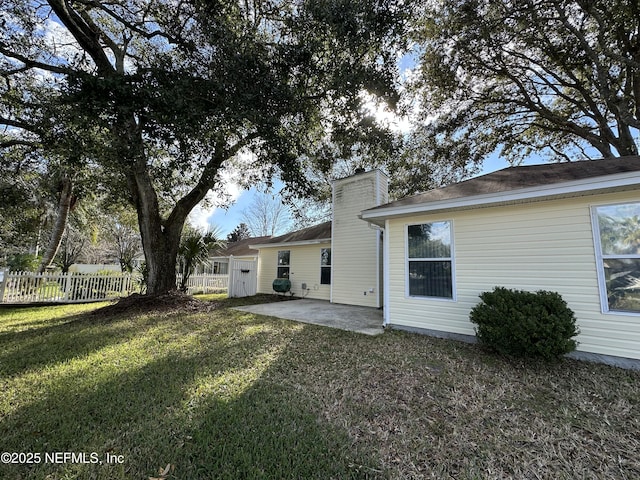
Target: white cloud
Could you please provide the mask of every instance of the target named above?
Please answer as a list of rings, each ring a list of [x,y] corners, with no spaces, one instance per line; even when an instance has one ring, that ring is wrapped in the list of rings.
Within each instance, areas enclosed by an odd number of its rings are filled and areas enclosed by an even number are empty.
[[[46,19],[43,26],[42,36],[49,50],[58,58],[66,62],[70,63],[75,59],[79,58],[83,55],[83,50],[79,45],[71,33],[62,25],[58,22],[51,19]]]
[[[236,166],[227,165],[220,173],[220,181],[217,188],[208,193],[204,201],[199,204],[193,209],[188,218],[188,221],[191,225],[204,231],[210,229],[209,219],[215,213],[217,209],[224,205],[228,205],[233,203],[239,198],[244,189],[240,186],[240,181],[242,173]]]

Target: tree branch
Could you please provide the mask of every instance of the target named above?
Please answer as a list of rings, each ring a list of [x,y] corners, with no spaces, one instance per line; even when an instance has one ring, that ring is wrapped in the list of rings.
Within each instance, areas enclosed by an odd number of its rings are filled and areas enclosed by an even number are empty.
[[[176,44],[180,43],[179,39],[161,30],[155,30],[149,31],[139,26],[149,22],[143,21],[138,23],[134,23],[127,20],[122,16],[118,14],[114,11],[109,9],[106,5],[101,2],[92,0],[85,1],[77,2],[98,9],[112,18],[128,29],[148,40],[159,37],[164,38],[171,43]]]
[[[86,23],[81,16],[75,10],[71,9],[69,3],[65,0],[47,0],[53,11],[86,53],[90,56],[96,65],[100,73],[104,75],[112,75],[115,71],[100,42],[100,38],[106,35],[100,29],[96,30]]]
[[[39,142],[25,140],[15,139],[5,141],[0,141],[0,148],[9,148],[15,146],[26,146],[30,147],[35,148],[39,147]]]
[[[183,223],[190,212],[199,202],[203,200],[208,192],[215,184],[217,174],[224,161],[230,159],[259,136],[259,134],[254,132],[240,140],[230,147],[224,148],[216,148],[212,157],[205,166],[198,182],[189,193],[184,196],[178,201],[165,223],[165,225],[171,225],[177,223]]]
[[[4,125],[6,126],[13,127],[29,131],[32,131],[33,127],[33,126],[25,122],[13,119],[2,117],[0,117],[0,125]]]
[[[48,64],[33,60],[25,56],[9,50],[4,45],[0,45],[0,54],[2,54],[9,58],[16,60],[24,64],[24,67],[18,68],[14,70],[9,70],[0,72],[0,75],[7,76],[29,70],[35,68],[55,73],[64,74],[70,74],[73,70],[63,67]]]

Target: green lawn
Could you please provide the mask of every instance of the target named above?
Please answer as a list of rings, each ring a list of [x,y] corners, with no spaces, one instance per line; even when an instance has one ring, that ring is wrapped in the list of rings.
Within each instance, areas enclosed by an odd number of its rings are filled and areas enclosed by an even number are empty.
[[[0,310],[0,451],[40,454],[39,464],[0,464],[1,479],[166,479],[445,478],[640,478],[640,373],[567,360],[551,365],[512,362],[484,353],[479,347],[393,331],[373,337],[243,313],[225,308],[230,302],[214,296],[204,299],[222,304],[208,313],[173,313],[105,318],[86,314],[102,304]],[[75,453],[76,458],[64,460],[63,452]]]

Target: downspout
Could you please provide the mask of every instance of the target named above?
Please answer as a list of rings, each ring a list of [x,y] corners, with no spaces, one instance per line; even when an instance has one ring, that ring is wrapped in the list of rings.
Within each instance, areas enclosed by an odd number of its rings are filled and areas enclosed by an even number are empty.
[[[390,325],[389,299],[390,291],[389,266],[389,254],[390,256],[389,247],[390,243],[388,234],[389,230],[389,222],[388,218],[385,222],[385,226],[383,232],[383,289],[383,329]]]
[[[380,251],[381,247],[384,256],[384,246],[380,244],[380,235],[382,235],[382,240],[384,243],[384,229],[376,224],[376,229],[380,232],[377,236],[376,241],[376,264],[377,268],[376,273],[376,290],[377,298],[376,303],[378,304],[378,308],[384,308],[386,303],[384,298],[386,291],[383,287],[385,281],[381,282],[380,275],[382,274],[383,280],[385,274],[384,263],[381,264]],[[382,204],[381,180],[382,172],[378,169],[376,172],[376,207]],[[380,296],[381,286],[382,288],[382,296]],[[388,187],[384,189],[388,192]],[[371,223],[369,223],[369,228],[371,228]],[[380,272],[380,268],[382,268],[382,272]]]
[[[335,251],[334,246],[335,248],[334,236],[335,228],[334,224],[335,220],[335,179],[332,183],[332,193],[331,216],[331,249],[332,257],[330,275],[330,303],[333,303],[333,294],[335,262],[335,257],[334,255]]]
[[[380,277],[381,261],[380,255],[381,249],[384,250],[382,243],[384,239],[384,230],[381,226],[374,224],[370,222],[367,222],[369,229],[376,231],[376,280],[376,287],[375,285],[377,297],[376,304],[377,302],[377,308],[380,308],[384,306],[383,298],[380,297],[381,287]],[[363,217],[359,216],[360,220]],[[382,242],[381,241],[381,235],[382,237]],[[383,270],[384,266],[382,266]],[[383,273],[384,276],[384,269]]]

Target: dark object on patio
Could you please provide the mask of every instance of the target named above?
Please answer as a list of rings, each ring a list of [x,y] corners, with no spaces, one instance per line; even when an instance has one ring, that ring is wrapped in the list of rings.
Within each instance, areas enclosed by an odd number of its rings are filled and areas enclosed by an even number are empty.
[[[275,292],[280,293],[286,293],[290,291],[291,287],[291,280],[282,278],[278,278],[273,281],[272,287]]]

